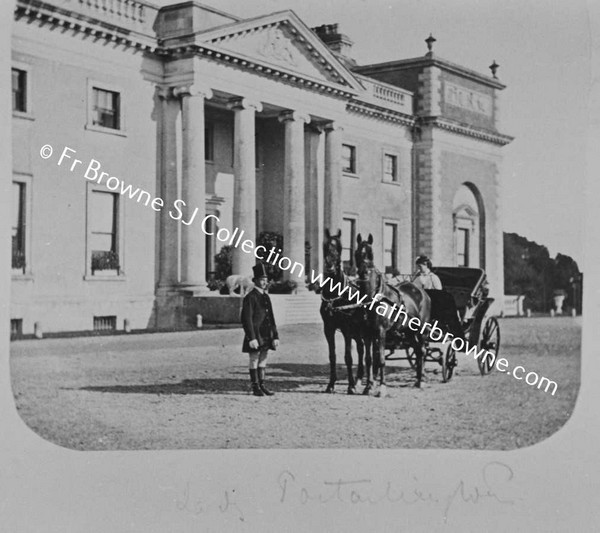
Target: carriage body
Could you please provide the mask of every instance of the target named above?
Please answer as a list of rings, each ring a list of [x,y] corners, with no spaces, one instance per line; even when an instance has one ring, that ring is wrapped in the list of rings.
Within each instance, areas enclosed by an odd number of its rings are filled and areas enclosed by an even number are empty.
[[[466,340],[471,344],[477,344],[483,320],[488,311],[491,304],[495,299],[488,297],[487,281],[485,271],[479,268],[457,267],[437,267],[433,271],[441,279],[443,289],[453,296],[458,311],[465,335]]]
[[[489,309],[494,300],[489,294],[485,271],[479,268],[457,267],[437,267],[432,270],[440,278],[444,291],[452,295],[458,312],[464,337],[469,347],[476,346],[478,351],[482,349],[490,352],[497,356],[500,344],[500,332],[496,317],[488,316]],[[452,377],[453,370],[456,365],[456,352],[449,344],[445,351],[440,348],[427,345],[426,349],[425,360],[435,362],[442,366],[442,376],[444,383]],[[402,333],[392,332],[386,339],[386,348],[391,352],[385,357],[390,360],[407,359],[413,367],[415,363],[414,354],[405,342]],[[491,371],[494,361],[488,357],[478,361],[479,368],[482,375]],[[393,285],[410,281],[414,276],[398,274],[389,280]],[[406,350],[406,357],[393,356],[396,350]]]

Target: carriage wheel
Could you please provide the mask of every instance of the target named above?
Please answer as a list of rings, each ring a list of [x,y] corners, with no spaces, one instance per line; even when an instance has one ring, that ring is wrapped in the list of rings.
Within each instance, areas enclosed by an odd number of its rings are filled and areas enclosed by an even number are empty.
[[[415,370],[416,368],[416,356],[414,348],[412,346],[405,348],[406,354],[406,358],[411,368],[411,369]]]
[[[451,378],[453,374],[454,367],[456,366],[456,351],[453,349],[451,343],[443,355],[442,364],[442,378],[444,383],[448,382]]]
[[[492,362],[489,357],[486,357],[478,359],[478,363],[481,374],[484,375],[491,372],[494,363],[499,353],[500,345],[500,330],[498,322],[495,317],[489,317],[485,323],[481,339],[480,348],[494,354],[494,358]]]

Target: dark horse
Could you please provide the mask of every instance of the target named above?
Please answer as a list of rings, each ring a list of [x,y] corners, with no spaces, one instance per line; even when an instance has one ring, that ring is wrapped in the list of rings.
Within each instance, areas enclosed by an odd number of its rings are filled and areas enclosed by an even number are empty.
[[[417,378],[415,386],[420,388],[424,356],[424,338],[427,333],[422,333],[424,324],[430,320],[431,302],[427,294],[412,283],[406,282],[394,287],[386,283],[383,274],[373,265],[372,234],[367,241],[363,241],[360,234],[356,237],[358,244],[355,254],[361,292],[368,295],[367,326],[364,338],[366,350],[367,384],[362,394],[369,394],[378,373],[380,386],[377,396],[385,396],[385,361],[386,335],[406,346],[410,346],[415,350]],[[411,319],[419,320],[412,323],[416,330],[409,329]],[[373,355],[371,359],[371,345]],[[397,311],[403,310],[404,314]]]
[[[337,379],[336,369],[335,330],[341,331],[345,342],[345,360],[348,377],[348,394],[356,394],[356,382],[360,383],[364,374],[363,358],[364,346],[361,334],[365,316],[364,308],[349,300],[347,290],[351,289],[353,294],[358,294],[358,288],[352,285],[349,279],[342,270],[341,264],[342,245],[340,239],[342,233],[339,229],[337,235],[330,235],[329,230],[326,230],[326,238],[323,245],[324,269],[323,278],[332,280],[322,285],[321,294],[322,301],[320,311],[323,322],[325,336],[329,346],[330,380],[325,392],[333,393]],[[356,343],[358,354],[358,372],[355,382],[352,371],[352,365],[351,342],[353,338]]]

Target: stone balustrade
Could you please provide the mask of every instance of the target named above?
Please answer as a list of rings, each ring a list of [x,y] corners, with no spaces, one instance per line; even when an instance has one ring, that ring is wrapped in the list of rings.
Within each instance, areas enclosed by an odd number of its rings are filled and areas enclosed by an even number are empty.
[[[22,11],[27,16],[31,10],[37,12],[37,17],[47,18],[52,21],[62,19],[66,16],[77,25],[76,20],[84,20],[90,23],[99,22],[108,28],[107,24],[114,28],[120,28],[126,31],[139,35],[141,34],[154,39],[156,34],[154,26],[160,8],[142,0],[54,0],[50,3],[30,0],[16,0],[16,11]]]
[[[89,10],[91,15],[98,14],[97,13],[111,15],[117,18],[121,18],[143,23],[147,14],[147,10],[152,8],[152,6],[137,0],[79,0],[80,6]]]
[[[382,82],[354,73],[354,74],[361,82],[367,91],[356,98],[362,101],[392,110],[408,114],[413,114],[413,96],[411,92],[402,89],[386,83]]]

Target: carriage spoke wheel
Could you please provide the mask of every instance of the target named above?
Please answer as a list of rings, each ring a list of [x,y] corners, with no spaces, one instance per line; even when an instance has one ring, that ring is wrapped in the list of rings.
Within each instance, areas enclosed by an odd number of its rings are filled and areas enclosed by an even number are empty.
[[[491,372],[494,363],[499,353],[500,347],[500,330],[498,322],[495,317],[489,317],[485,323],[481,339],[480,348],[495,355],[493,361],[488,355],[478,359],[478,363],[481,374],[484,375]]]
[[[414,348],[411,346],[405,349],[406,353],[406,358],[411,368],[411,369],[415,370],[416,368],[416,354]]]
[[[456,352],[450,344],[447,349],[443,354],[442,361],[442,379],[444,383],[448,382],[452,377],[454,369],[456,365]]]

